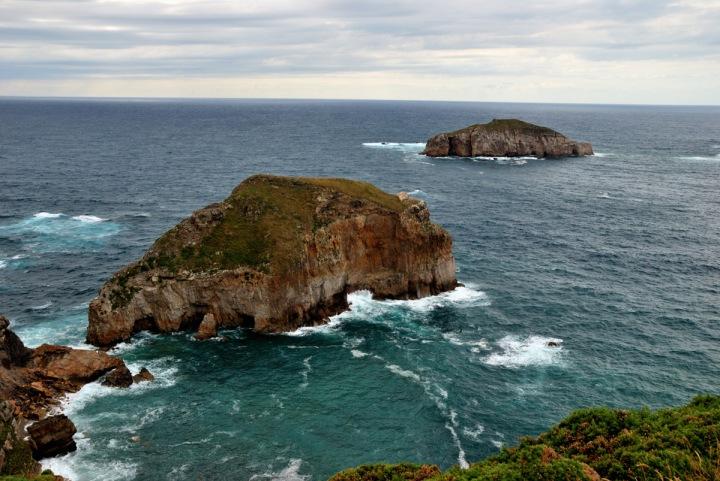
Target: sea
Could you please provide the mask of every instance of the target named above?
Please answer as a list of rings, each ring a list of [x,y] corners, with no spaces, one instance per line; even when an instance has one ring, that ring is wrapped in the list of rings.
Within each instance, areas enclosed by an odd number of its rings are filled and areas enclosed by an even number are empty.
[[[332,318],[327,325],[264,337],[245,330],[223,331],[224,340],[197,342],[190,333],[141,334],[111,350],[136,371],[145,365],[158,379],[123,390],[92,384],[65,399],[62,408],[77,424],[78,451],[43,463],[74,481],[239,480],[323,481],[337,471],[364,463],[409,461],[462,467],[545,430],[577,408],[599,405],[628,408],[680,405],[698,394],[720,392],[720,107],[679,107],[375,101],[24,99],[0,98],[0,309],[26,344],[59,343],[84,348],[88,303],[113,272],[141,256],[156,238],[194,210],[222,199],[245,178],[256,173],[343,177],[368,181],[391,193],[404,191],[427,202],[434,220],[452,233],[461,287],[449,293],[413,301],[378,301],[365,291],[350,294],[351,310]],[[428,136],[495,118],[518,118],[554,128],[575,139],[593,142],[595,156],[548,160],[529,158],[426,158],[420,154]]]

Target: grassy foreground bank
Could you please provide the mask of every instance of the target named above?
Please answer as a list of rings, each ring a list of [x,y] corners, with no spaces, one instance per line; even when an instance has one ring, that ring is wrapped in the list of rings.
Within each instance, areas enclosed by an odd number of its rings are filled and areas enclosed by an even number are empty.
[[[698,396],[686,406],[652,411],[648,409],[632,410],[618,410],[607,408],[590,408],[576,411],[550,430],[537,437],[523,438],[516,447],[502,449],[498,454],[473,464],[466,471],[455,467],[443,473],[434,465],[388,464],[367,465],[345,470],[331,477],[329,481],[598,481],[603,478],[615,481],[720,481],[720,396]]]

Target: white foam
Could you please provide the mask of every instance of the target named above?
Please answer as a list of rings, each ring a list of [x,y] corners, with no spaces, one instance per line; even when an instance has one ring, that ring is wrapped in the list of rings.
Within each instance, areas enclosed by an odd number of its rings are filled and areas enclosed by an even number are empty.
[[[606,153],[599,152],[595,152],[592,156],[602,158],[614,156],[616,154],[610,152]]]
[[[306,388],[309,384],[308,377],[310,372],[312,372],[312,367],[310,361],[313,356],[309,356],[303,360],[303,371],[302,369],[301,374],[303,381],[300,386],[302,389]]]
[[[391,371],[399,376],[410,379],[417,382],[421,382],[420,376],[412,371],[403,369],[399,366],[394,364],[386,364],[385,367]]]
[[[461,469],[468,469],[470,466],[466,459],[466,454],[461,444],[459,437],[455,428],[458,426],[457,419],[457,414],[454,410],[450,410],[450,420],[453,425],[446,423],[445,426],[451,434],[454,442],[458,450],[458,463]]]
[[[458,287],[451,291],[442,293],[438,295],[412,300],[396,300],[378,301],[390,305],[403,306],[416,311],[430,311],[440,307],[452,305],[458,306],[469,305],[476,305],[489,306],[490,303],[485,292],[476,289],[473,285],[468,285]]]
[[[479,441],[480,437],[485,430],[484,426],[480,424],[476,424],[474,429],[467,428],[467,427],[463,429],[463,434],[474,441]]]
[[[410,143],[388,142],[370,142],[361,144],[365,147],[380,149],[386,149],[397,150],[405,152],[416,152],[418,153],[425,149],[426,143]]]
[[[280,471],[276,472],[269,471],[264,473],[252,475],[249,479],[249,481],[265,480],[274,481],[303,481],[308,480],[312,477],[309,475],[301,475],[299,471],[302,464],[302,459],[291,459],[286,467]]]
[[[720,154],[715,154],[717,155],[703,156],[683,156],[677,157],[682,160],[704,161],[711,160],[711,161],[720,160]]]
[[[6,267],[7,267],[7,261],[1,260],[0,261],[0,269],[2,269]]]
[[[314,334],[323,333],[329,333],[334,331],[341,323],[341,314],[336,316],[331,317],[327,323],[315,326],[307,326],[301,327],[294,331],[282,333],[280,335],[295,337],[301,337]]]
[[[64,215],[65,214],[59,213],[40,212],[33,215],[34,218],[42,219],[51,218],[58,218]]]
[[[491,440],[491,443],[497,448],[502,448],[504,444],[502,441],[498,440]]]
[[[416,189],[409,192],[408,191],[408,195],[413,196],[427,196],[429,195],[425,192],[419,189]]]
[[[475,340],[466,340],[462,339],[458,333],[451,332],[447,332],[442,334],[445,339],[452,344],[459,346],[466,346],[471,347],[474,352],[477,352],[482,349],[483,350],[488,349],[488,344],[487,340],[483,338]]]
[[[72,219],[77,220],[81,222],[88,223],[95,223],[102,222],[108,220],[96,216],[90,215],[79,215],[77,216],[73,216]]]
[[[351,352],[352,356],[355,358],[363,358],[369,355],[368,353],[356,349],[352,349]]]
[[[607,192],[603,192],[603,193],[597,195],[598,198],[606,199],[610,199],[612,198]]]
[[[516,368],[527,366],[544,366],[557,364],[561,362],[563,353],[562,343],[562,339],[553,338],[534,335],[523,337],[508,335],[499,340],[496,344],[501,350],[487,356],[483,361],[489,365]],[[557,347],[550,346],[549,343],[561,344]]]
[[[30,308],[33,310],[44,310],[48,308],[53,305],[52,301],[50,301],[38,306],[34,306]]]

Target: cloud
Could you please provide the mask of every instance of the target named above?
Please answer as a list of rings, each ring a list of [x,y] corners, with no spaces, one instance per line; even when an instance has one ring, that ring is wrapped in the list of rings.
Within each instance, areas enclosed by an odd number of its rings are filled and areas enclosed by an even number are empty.
[[[692,102],[720,102],[719,68],[720,60],[720,2],[716,0],[541,0],[530,2],[515,0],[447,0],[441,3],[435,1],[265,0],[261,1],[193,0],[4,0],[0,5],[0,94],[13,94],[50,81],[87,86],[102,79],[118,79],[150,86],[149,80],[169,86],[221,79],[243,83],[255,78],[294,79],[288,86],[309,78],[322,81],[357,75],[375,78],[402,78],[418,86],[430,78],[446,84],[464,84],[466,78],[493,85],[521,82],[549,82],[556,85],[596,84],[646,76],[649,83],[642,94],[664,95],[670,89],[679,102],[690,97],[681,94],[684,72],[696,77],[698,68],[706,77],[704,92],[692,92]],[[503,99],[512,100],[518,91],[509,87]],[[195,87],[211,97],[213,87]],[[329,84],[319,91],[332,92],[333,86]],[[274,96],[285,97],[281,86]],[[122,85],[116,94],[125,95]]]

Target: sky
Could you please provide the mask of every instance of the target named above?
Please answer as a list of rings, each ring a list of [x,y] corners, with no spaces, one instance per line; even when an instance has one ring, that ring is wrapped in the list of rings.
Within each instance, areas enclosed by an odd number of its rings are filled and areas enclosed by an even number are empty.
[[[385,99],[720,105],[720,0],[232,0],[0,0],[0,96],[58,96]]]

